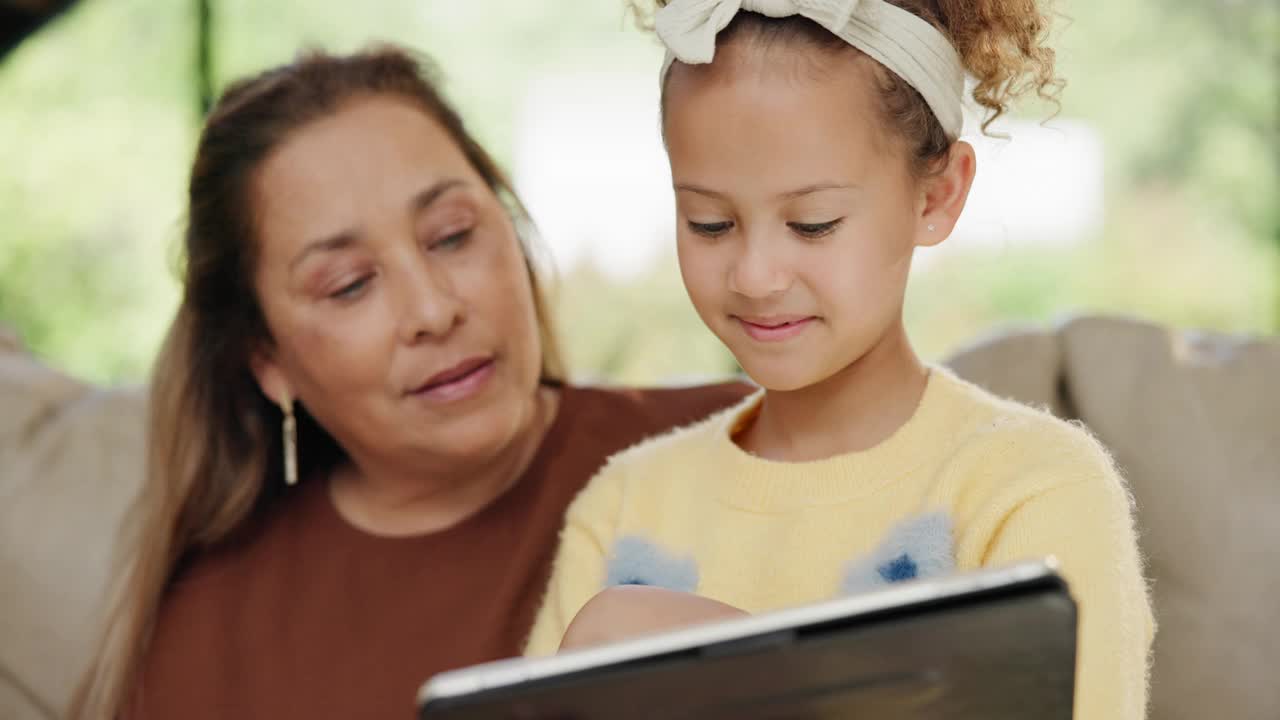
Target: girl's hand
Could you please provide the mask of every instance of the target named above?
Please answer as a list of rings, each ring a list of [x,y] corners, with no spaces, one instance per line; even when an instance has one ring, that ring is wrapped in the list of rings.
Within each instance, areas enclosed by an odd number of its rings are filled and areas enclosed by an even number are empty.
[[[618,586],[606,589],[595,596],[579,611],[566,630],[560,646],[562,650],[588,647],[620,641],[642,635],[720,620],[746,616],[746,612],[723,603],[693,594],[645,586]]]

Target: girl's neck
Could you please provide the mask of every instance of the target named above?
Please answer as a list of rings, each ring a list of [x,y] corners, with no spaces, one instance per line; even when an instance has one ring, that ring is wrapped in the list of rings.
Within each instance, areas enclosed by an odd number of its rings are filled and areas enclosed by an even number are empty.
[[[775,461],[796,462],[810,461],[871,449],[888,439],[913,416],[923,395],[928,379],[928,370],[917,357],[908,340],[903,326],[899,322],[866,353],[839,372],[819,383],[793,391],[767,391],[756,419],[736,437],[737,444],[755,455]]]

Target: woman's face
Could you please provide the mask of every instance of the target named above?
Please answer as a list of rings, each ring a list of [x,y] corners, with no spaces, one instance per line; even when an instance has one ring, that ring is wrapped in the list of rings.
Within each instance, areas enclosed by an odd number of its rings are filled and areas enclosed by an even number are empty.
[[[278,403],[286,391],[299,401],[357,462],[412,463],[425,469],[444,463],[482,460],[503,450],[525,428],[534,410],[542,359],[532,286],[524,255],[506,209],[441,126],[412,103],[392,97],[372,96],[351,101],[332,115],[298,129],[267,157],[254,179],[253,198],[259,254],[254,282],[273,342],[255,356],[254,370],[262,389]]]

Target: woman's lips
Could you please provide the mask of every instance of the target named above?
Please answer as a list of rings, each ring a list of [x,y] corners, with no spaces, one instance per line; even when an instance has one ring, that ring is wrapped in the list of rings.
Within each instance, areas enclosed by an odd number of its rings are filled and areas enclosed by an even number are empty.
[[[462,361],[447,369],[431,376],[420,386],[409,394],[437,401],[451,402],[469,397],[481,390],[494,373],[494,360],[490,357],[473,357]]]

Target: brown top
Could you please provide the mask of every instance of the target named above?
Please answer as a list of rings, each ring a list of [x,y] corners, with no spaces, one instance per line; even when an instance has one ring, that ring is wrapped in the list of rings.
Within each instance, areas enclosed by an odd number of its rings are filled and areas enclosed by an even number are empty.
[[[525,474],[511,489],[473,516],[446,530],[420,536],[392,538],[370,535],[348,524],[333,507],[325,482],[304,483],[245,540],[194,559],[172,584],[162,606],[137,692],[123,718],[248,719],[257,718],[329,718],[412,719],[417,690],[430,675],[448,669],[519,654],[547,582],[562,518],[569,502],[611,454],[656,433],[694,421],[743,397],[750,389],[738,383],[678,390],[627,391],[565,387],[557,416]]]

